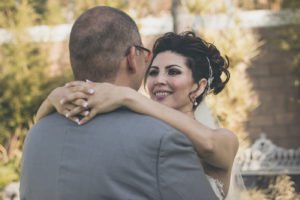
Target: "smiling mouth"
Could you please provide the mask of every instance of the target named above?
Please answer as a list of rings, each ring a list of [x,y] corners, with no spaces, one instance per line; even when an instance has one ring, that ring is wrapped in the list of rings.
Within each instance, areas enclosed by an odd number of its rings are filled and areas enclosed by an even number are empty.
[[[166,91],[156,91],[158,92],[154,92],[154,96],[159,99],[161,99],[166,97],[170,95],[171,93],[172,95],[172,92]]]

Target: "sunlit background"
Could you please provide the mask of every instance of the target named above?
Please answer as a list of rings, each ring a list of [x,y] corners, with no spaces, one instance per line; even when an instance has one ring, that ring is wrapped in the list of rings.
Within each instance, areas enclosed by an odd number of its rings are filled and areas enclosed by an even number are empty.
[[[238,135],[241,146],[238,161],[251,200],[291,200],[300,199],[300,70],[300,0],[134,0],[0,0],[0,170],[0,189],[4,191],[15,182],[19,180],[20,159],[22,154],[22,145],[28,129],[32,126],[34,114],[42,101],[54,87],[60,86],[72,79],[68,54],[68,38],[73,21],[85,10],[97,5],[108,5],[123,10],[135,19],[142,35],[145,47],[151,48],[155,38],[168,31],[182,32],[188,30],[193,30],[210,42],[215,44],[222,52],[230,58],[231,68],[231,79],[226,89],[217,96],[210,95],[206,100],[211,115],[220,126],[230,129]],[[197,115],[201,115],[201,111],[197,110]]]

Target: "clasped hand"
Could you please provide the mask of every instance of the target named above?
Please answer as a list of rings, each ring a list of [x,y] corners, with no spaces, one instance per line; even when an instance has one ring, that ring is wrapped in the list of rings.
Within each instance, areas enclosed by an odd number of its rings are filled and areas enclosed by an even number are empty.
[[[88,81],[87,82],[81,81],[74,81],[68,83],[63,87],[59,87],[51,92],[47,99],[51,105],[55,107],[56,111],[61,114],[80,125],[84,124],[91,119],[98,113],[104,113],[112,111],[116,109],[121,106],[122,101],[120,93],[122,91],[120,86],[118,86],[108,83],[96,83]]]

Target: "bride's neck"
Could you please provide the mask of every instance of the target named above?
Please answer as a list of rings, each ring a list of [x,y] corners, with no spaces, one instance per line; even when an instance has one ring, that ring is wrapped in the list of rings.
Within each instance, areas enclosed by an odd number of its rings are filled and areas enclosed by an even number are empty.
[[[177,110],[184,114],[193,119],[195,119],[194,110],[193,111],[192,107],[181,107],[183,108],[179,108],[175,109]]]
[[[189,117],[193,119],[195,119],[194,111],[184,111],[183,113],[187,115]]]

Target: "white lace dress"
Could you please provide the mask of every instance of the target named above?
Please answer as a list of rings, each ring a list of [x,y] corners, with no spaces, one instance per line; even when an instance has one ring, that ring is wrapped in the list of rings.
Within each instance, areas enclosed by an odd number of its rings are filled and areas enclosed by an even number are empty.
[[[223,184],[221,181],[210,176],[206,175],[209,182],[214,192],[218,198],[218,199],[223,200],[225,199],[224,185]]]

